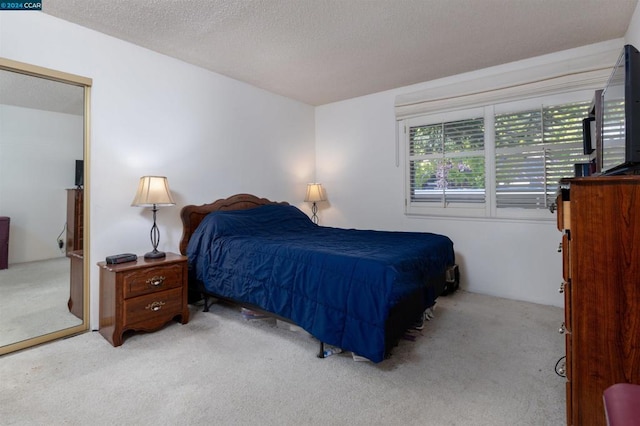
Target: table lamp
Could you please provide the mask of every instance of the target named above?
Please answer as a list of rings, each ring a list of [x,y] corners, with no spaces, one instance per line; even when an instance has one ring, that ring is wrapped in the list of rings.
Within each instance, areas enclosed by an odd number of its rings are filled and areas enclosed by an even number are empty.
[[[143,255],[147,259],[152,259],[163,258],[167,255],[165,253],[157,250],[160,238],[160,233],[156,223],[156,214],[159,206],[169,206],[176,205],[171,195],[167,178],[162,176],[142,176],[140,180],[136,195],[131,205],[139,207],[151,207],[153,212],[153,225],[150,232],[150,236],[153,250]]]
[[[312,202],[312,216],[311,218],[314,223],[318,224],[317,207],[317,202],[326,200],[323,189],[321,184],[317,183],[309,183],[307,186],[307,190],[304,202]]]

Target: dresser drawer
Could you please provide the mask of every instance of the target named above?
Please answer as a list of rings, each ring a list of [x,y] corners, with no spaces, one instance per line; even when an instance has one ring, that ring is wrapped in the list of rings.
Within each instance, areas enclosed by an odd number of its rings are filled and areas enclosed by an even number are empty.
[[[182,288],[177,288],[169,290],[150,294],[130,299],[124,301],[124,324],[127,326],[133,326],[137,323],[145,322],[153,327],[154,320],[158,319],[165,322],[167,315],[176,315],[181,313],[183,305]]]
[[[135,270],[125,273],[123,277],[123,281],[124,299],[152,293],[169,289],[181,287],[183,282],[183,266],[180,264],[172,264]]]

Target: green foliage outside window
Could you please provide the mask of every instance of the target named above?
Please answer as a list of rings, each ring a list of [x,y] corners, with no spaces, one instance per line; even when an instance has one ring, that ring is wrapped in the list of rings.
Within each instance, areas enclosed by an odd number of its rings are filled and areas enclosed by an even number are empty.
[[[418,189],[484,189],[485,160],[483,155],[484,143],[484,122],[482,118],[475,119],[442,123],[411,128],[411,134],[410,155],[415,159],[411,162],[413,181],[413,188]],[[468,155],[474,153],[480,155]]]

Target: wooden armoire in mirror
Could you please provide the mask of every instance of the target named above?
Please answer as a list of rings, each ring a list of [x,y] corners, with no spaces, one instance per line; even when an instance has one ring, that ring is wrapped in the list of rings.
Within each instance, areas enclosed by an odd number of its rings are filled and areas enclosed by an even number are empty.
[[[86,331],[89,325],[88,262],[84,249],[88,247],[89,224],[88,217],[89,186],[88,182],[89,114],[91,79],[0,57],[0,215],[2,227],[0,261],[0,355]]]

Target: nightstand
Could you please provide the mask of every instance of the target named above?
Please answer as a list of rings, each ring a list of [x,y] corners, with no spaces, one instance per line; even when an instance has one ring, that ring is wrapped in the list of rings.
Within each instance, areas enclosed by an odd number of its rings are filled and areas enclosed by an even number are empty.
[[[145,331],[149,332],[157,330],[172,320],[179,317],[181,324],[187,324],[189,317],[187,301],[188,284],[187,257],[168,252],[163,259],[145,259],[141,255],[136,261],[119,264],[108,264],[99,261],[100,273],[100,296],[99,333],[114,346],[120,346],[123,342],[123,333],[128,330]]]

